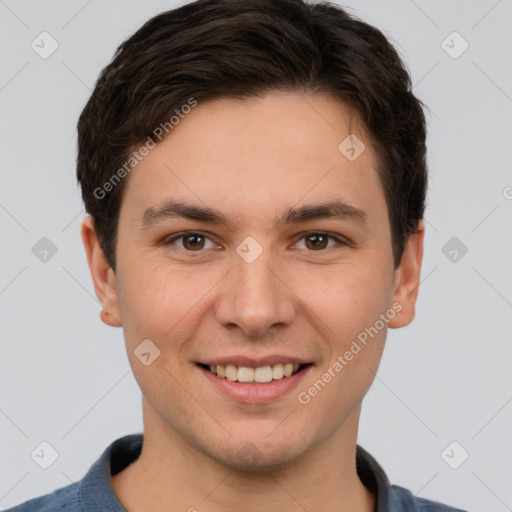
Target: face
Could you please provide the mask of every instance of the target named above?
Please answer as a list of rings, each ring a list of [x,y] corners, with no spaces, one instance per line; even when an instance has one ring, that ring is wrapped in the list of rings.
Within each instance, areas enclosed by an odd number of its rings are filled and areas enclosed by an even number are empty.
[[[399,327],[412,321],[422,253],[421,236],[413,237],[400,268],[394,269],[387,207],[376,169],[376,155],[349,108],[338,100],[327,97],[272,93],[261,99],[246,101],[222,99],[199,104],[132,170],[125,188],[120,212],[115,276],[109,271],[92,233],[84,224],[84,237],[97,292],[108,313],[107,323],[123,326],[129,360],[144,398],[145,430],[157,426],[185,445],[229,466],[272,468],[296,459],[341,434],[355,436],[359,407],[376,373],[389,327]],[[366,146],[354,161],[338,148],[351,132]],[[278,378],[291,367],[295,374]]]

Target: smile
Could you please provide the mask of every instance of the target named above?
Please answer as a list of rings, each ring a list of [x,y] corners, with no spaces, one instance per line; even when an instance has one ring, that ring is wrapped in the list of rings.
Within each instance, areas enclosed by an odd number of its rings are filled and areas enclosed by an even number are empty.
[[[232,364],[222,365],[209,365],[198,363],[198,365],[220,378],[228,380],[232,382],[247,383],[257,383],[264,384],[274,381],[278,381],[296,374],[309,364],[302,364],[292,363],[268,365],[255,368],[243,366],[238,367]]]

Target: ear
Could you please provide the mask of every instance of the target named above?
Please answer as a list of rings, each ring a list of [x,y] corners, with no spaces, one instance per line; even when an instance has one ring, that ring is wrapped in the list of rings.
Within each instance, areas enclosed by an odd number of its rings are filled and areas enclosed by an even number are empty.
[[[423,256],[423,246],[425,229],[424,220],[418,222],[417,232],[410,236],[405,249],[399,266],[395,271],[394,289],[393,294],[392,303],[398,302],[402,308],[388,323],[388,327],[397,328],[403,327],[411,323],[415,315],[415,306],[419,290],[421,267]]]
[[[103,251],[99,243],[94,225],[94,218],[88,214],[82,223],[81,234],[87,256],[88,263],[92,277],[96,295],[102,304],[103,308],[100,314],[101,320],[106,324],[115,327],[121,327],[120,313],[118,305],[118,300],[115,275],[107,260]]]

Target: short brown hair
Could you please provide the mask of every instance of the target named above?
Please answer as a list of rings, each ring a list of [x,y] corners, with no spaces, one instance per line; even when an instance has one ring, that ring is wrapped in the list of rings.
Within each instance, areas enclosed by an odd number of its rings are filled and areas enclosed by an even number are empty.
[[[199,0],[155,16],[119,46],[110,64],[101,71],[93,92],[78,121],[77,179],[81,186],[86,211],[93,216],[98,239],[111,267],[115,270],[117,229],[123,189],[126,183],[127,164],[135,148],[148,141],[158,126],[169,125],[169,119],[192,98],[196,101],[224,98],[249,98],[275,90],[305,93],[326,93],[344,101],[358,113],[378,158],[378,172],[386,199],[391,230],[395,269],[399,264],[409,236],[417,230],[418,221],[423,218],[427,191],[426,126],[422,102],[414,96],[408,71],[394,47],[378,29],[358,19],[340,7],[328,2],[310,4],[302,0]]]

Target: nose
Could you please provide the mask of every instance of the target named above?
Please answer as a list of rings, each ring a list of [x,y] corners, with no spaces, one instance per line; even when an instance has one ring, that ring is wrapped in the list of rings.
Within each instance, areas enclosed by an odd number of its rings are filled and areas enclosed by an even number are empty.
[[[250,264],[238,256],[234,256],[234,267],[222,282],[216,306],[216,317],[218,322],[226,328],[233,330],[239,329],[246,335],[252,337],[263,337],[272,330],[283,328],[292,324],[296,313],[296,307],[293,293],[286,283],[286,277],[277,265],[273,264],[271,250],[265,249],[257,259]]]

